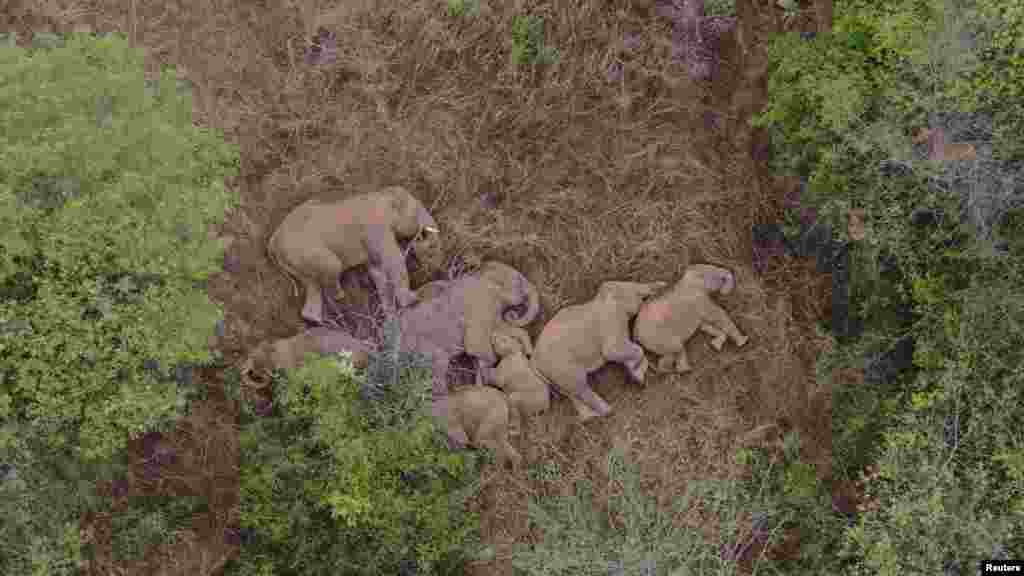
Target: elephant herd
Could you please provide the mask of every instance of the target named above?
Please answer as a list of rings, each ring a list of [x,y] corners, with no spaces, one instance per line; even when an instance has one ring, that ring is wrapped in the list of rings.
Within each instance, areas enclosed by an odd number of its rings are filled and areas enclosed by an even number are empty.
[[[493,449],[501,462],[517,466],[522,459],[508,439],[519,434],[526,418],[549,409],[552,391],[569,398],[582,421],[611,413],[611,407],[588,385],[588,376],[610,362],[623,365],[634,382],[643,383],[648,366],[645,350],[660,356],[655,368],[663,373],[691,371],[684,345],[698,330],[711,336],[714,349],[720,350],[728,338],[741,347],[748,341],[723,309],[712,301],[710,293],[730,294],[736,284],[732,272],[712,265],[692,265],[671,289],[665,282],[604,281],[591,301],[562,308],[547,322],[534,344],[525,329],[540,313],[538,290],[522,273],[499,261],[485,261],[477,272],[446,281],[434,281],[411,291],[404,256],[398,240],[410,240],[418,261],[436,269],[443,260],[439,226],[420,201],[402,187],[392,187],[331,203],[312,200],[300,205],[285,217],[268,242],[268,256],[305,293],[301,317],[315,326],[289,338],[261,343],[242,363],[242,375],[249,386],[264,387],[272,370],[297,368],[307,353],[351,352],[356,368],[365,366],[376,345],[357,339],[341,330],[324,326],[324,308],[333,298],[322,298],[323,291],[342,299],[339,277],[343,271],[365,263],[385,312],[397,319],[401,348],[427,357],[432,365],[433,417],[446,430],[450,448],[477,446]],[[476,365],[476,383],[450,392],[447,378],[450,359],[465,352]]]

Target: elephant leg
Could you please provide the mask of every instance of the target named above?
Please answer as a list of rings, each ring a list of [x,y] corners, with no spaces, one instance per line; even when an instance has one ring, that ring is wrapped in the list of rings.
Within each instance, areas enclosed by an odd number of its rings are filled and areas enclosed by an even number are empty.
[[[648,368],[648,361],[642,348],[634,342],[627,339],[623,341],[613,348],[605,351],[605,359],[612,362],[623,364],[627,369],[633,380],[638,383],[643,383],[646,372]]]
[[[508,435],[514,437],[518,437],[521,433],[524,422],[524,415],[521,409],[522,401],[518,393],[509,394],[507,402],[509,414],[508,427]]]
[[[593,391],[589,385],[586,372],[582,372],[577,376],[574,388],[574,403],[580,416],[580,420],[583,421],[595,416],[604,416],[610,413],[612,409],[608,403]]]
[[[319,284],[311,280],[303,280],[305,291],[305,300],[301,315],[302,318],[316,325],[321,325],[323,322],[323,308],[324,304],[321,287]]]
[[[592,409],[584,403],[576,398],[572,398],[573,405],[577,412],[579,421],[581,422],[585,422],[593,418],[601,416],[600,414]]]
[[[466,432],[461,426],[452,426],[447,429],[448,446],[450,450],[461,450],[466,448],[471,443]]]
[[[518,451],[515,449],[507,439],[503,439],[501,446],[501,452],[503,456],[504,463],[510,464],[514,471],[521,468],[522,458]]]
[[[674,360],[674,371],[680,373],[685,373],[691,371],[692,367],[689,363],[685,347],[676,354]],[[666,357],[672,359],[671,356]]]
[[[699,329],[706,334],[712,337],[711,346],[716,350],[720,351],[724,345],[727,338],[727,334],[713,325],[706,323],[701,323]]]
[[[495,366],[491,365],[487,365],[486,361],[479,358],[474,358],[477,366],[476,375],[476,385],[481,386],[491,384],[495,382],[496,372]]]
[[[418,297],[409,287],[409,281],[404,256],[390,228],[383,226],[376,226],[367,232],[367,250],[369,254],[369,268],[386,312],[393,310],[396,303],[399,308],[405,308],[416,302]]]
[[[726,312],[714,303],[708,302],[708,305],[704,308],[703,317],[704,323],[712,324],[725,333],[732,339],[737,346],[741,347],[746,344],[748,338],[740,332],[738,328]]]
[[[340,276],[344,270],[342,262],[335,254],[325,247],[319,247],[304,255],[301,268],[308,271],[310,276],[301,279],[305,289],[305,301],[302,312],[302,317],[308,321],[318,325],[323,324],[324,300],[324,287],[334,291],[329,296],[333,298],[342,298],[344,293],[340,283]]]
[[[386,273],[380,268],[375,266],[369,266],[368,271],[369,275],[375,286],[380,302],[382,309],[389,315],[395,313],[395,300],[394,293],[391,286],[388,281]]]

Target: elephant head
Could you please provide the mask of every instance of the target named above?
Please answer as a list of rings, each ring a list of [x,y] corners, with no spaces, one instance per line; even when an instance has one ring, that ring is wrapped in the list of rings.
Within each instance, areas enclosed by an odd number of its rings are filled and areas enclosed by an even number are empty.
[[[481,279],[497,288],[502,303],[505,308],[500,312],[504,321],[512,325],[520,327],[528,325],[536,318],[540,311],[539,294],[536,287],[522,274],[510,266],[496,261],[488,261],[483,264],[479,274]],[[525,304],[526,308],[520,315],[515,308]]]
[[[689,283],[694,283],[698,285],[703,285],[704,290],[708,292],[718,292],[724,295],[730,294],[733,290],[735,286],[735,279],[733,273],[727,269],[716,266],[704,264],[699,264],[688,267],[684,275],[684,282]]]
[[[412,240],[412,248],[419,262],[430,270],[437,270],[443,266],[444,258],[440,236],[440,230],[438,224],[422,203],[405,188],[395,186],[384,190],[391,195],[394,212],[397,216],[394,225],[394,231],[397,237]]]
[[[610,281],[600,284],[596,298],[614,301],[631,316],[637,314],[644,301],[667,287],[667,283],[663,282],[644,283],[617,281]]]

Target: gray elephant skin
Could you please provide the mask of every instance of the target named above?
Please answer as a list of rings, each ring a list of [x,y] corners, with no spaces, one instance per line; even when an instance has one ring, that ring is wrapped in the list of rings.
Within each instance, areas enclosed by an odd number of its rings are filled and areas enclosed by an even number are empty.
[[[712,300],[711,293],[730,294],[736,285],[732,272],[724,268],[705,264],[689,266],[683,276],[670,291],[645,303],[637,315],[634,325],[634,338],[643,348],[661,356],[655,367],[661,372],[673,372],[684,373],[692,369],[687,357],[685,344],[699,330],[712,337],[711,345],[717,350],[721,350],[727,338],[732,339],[736,345],[742,347],[749,340],[740,331],[727,313]]]
[[[416,294],[410,290],[404,255],[398,243],[398,239],[412,239],[416,257],[426,266],[439,269],[442,256],[438,225],[420,201],[403,187],[389,187],[375,192],[355,196],[336,202],[322,202],[314,199],[300,204],[287,215],[269,239],[267,249],[269,258],[290,277],[297,294],[299,283],[304,287],[305,297],[301,315],[304,319],[315,324],[323,323],[323,288],[332,291],[338,299],[344,296],[339,277],[347,269],[366,264],[384,310],[389,312],[409,306],[416,301]]]
[[[493,369],[498,359],[493,347],[492,336],[498,330],[529,342],[529,336],[522,328],[535,320],[540,311],[539,295],[535,286],[519,271],[501,262],[488,261],[483,263],[479,271],[450,281],[436,281],[422,287],[417,291],[425,298],[413,306],[399,311],[398,318],[403,348],[426,356],[432,361],[435,395],[444,395],[447,391],[447,375],[450,359],[463,352],[472,357],[477,365],[477,384],[492,380]],[[525,307],[521,314],[516,311]]]
[[[594,299],[586,303],[562,308],[544,327],[534,346],[533,368],[557,390],[570,397],[582,421],[609,414],[612,407],[592,390],[588,382],[588,375],[595,372],[610,362],[622,364],[635,382],[642,383],[649,364],[642,348],[630,339],[629,326],[631,318],[636,315],[644,301],[667,286],[665,282],[644,283],[611,281],[601,284]]]

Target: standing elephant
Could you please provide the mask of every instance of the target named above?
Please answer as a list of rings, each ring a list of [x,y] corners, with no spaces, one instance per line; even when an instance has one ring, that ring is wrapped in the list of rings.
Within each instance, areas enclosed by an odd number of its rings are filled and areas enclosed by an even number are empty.
[[[539,297],[536,287],[522,274],[508,265],[493,260],[484,263],[478,272],[449,281],[433,282],[421,288],[421,293],[433,296],[401,311],[398,316],[403,348],[418,352],[432,360],[435,394],[442,395],[447,392],[447,373],[450,359],[462,351],[475,359],[477,366],[477,384],[490,381],[497,358],[492,345],[492,334],[497,330],[529,340],[529,336],[521,329],[536,318],[540,310]],[[525,306],[521,315],[515,310]]]
[[[589,387],[588,376],[610,362],[623,364],[634,381],[642,384],[648,365],[643,349],[629,338],[629,320],[637,314],[644,300],[667,286],[665,282],[644,283],[611,281],[602,283],[595,298],[587,303],[566,307],[555,314],[542,331],[535,344],[532,362],[534,369],[558,390],[571,397],[581,421],[611,413],[611,407]]]
[[[303,285],[306,294],[301,317],[315,324],[323,322],[323,288],[330,288],[339,298],[344,295],[340,285],[341,272],[366,263],[384,309],[389,312],[409,306],[416,301],[416,294],[410,290],[405,258],[398,244],[398,239],[412,239],[417,258],[428,267],[438,268],[442,257],[438,226],[423,204],[404,188],[390,187],[379,191],[328,203],[312,200],[301,204],[288,214],[270,238],[267,248],[270,259],[288,274],[297,293],[297,281]]]
[[[749,340],[739,330],[727,314],[711,298],[710,293],[717,292],[727,295],[733,291],[735,284],[734,275],[728,270],[712,265],[694,265],[687,268],[682,278],[669,292],[644,304],[637,315],[634,327],[634,338],[644,348],[661,356],[657,364],[657,369],[662,372],[686,372],[692,369],[688,361],[685,348],[686,342],[699,330],[713,337],[711,345],[720,351],[727,338],[731,338],[738,346],[742,346]]]

